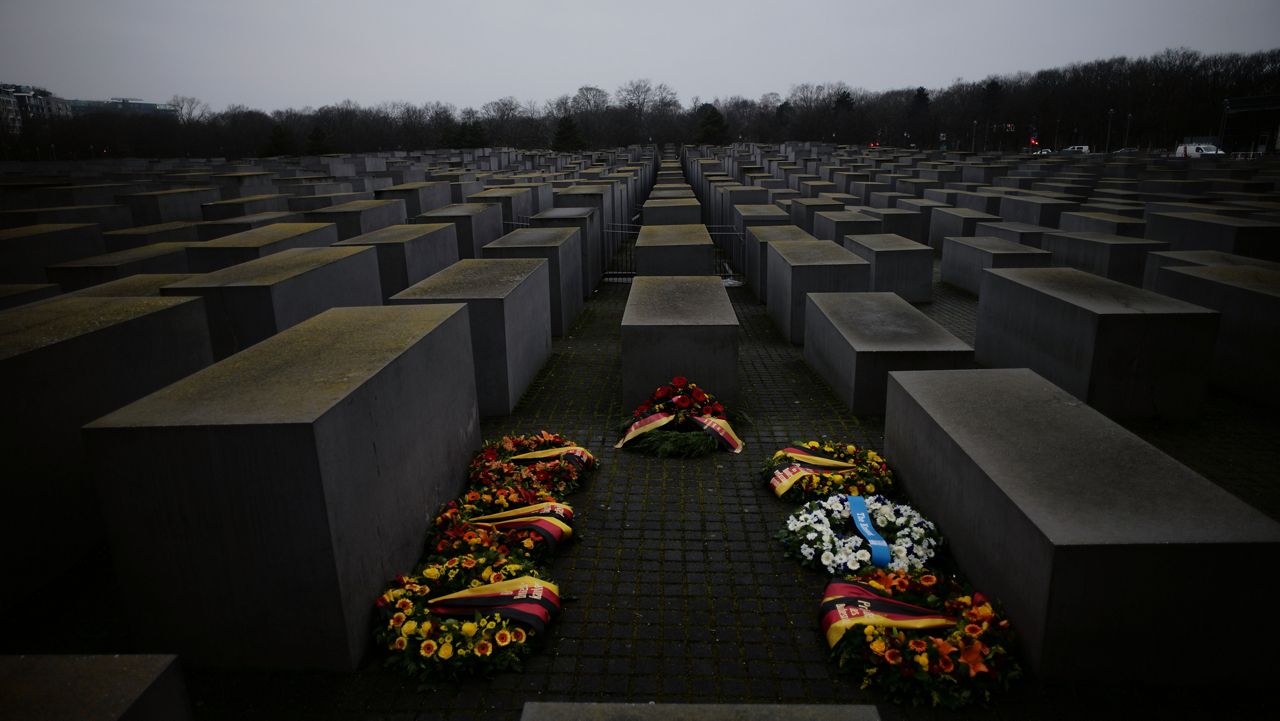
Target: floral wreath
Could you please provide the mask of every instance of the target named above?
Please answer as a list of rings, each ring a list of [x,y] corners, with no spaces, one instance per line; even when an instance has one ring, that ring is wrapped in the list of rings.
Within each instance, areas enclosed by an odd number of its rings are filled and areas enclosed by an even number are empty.
[[[508,489],[527,490],[549,494],[556,500],[563,500],[565,496],[577,490],[583,472],[596,466],[594,456],[584,448],[563,436],[543,431],[537,434],[507,436],[483,446],[470,463],[468,471],[468,479],[475,488],[496,491]]]
[[[376,604],[381,620],[374,637],[392,653],[386,662],[411,674],[456,676],[477,671],[487,673],[520,668],[523,657],[530,653],[530,639],[543,632],[551,618],[559,609],[558,588],[553,584],[527,576],[436,597],[437,590],[418,576],[396,578],[396,585],[380,596]]]
[[[834,576],[879,566],[897,570],[919,570],[934,554],[941,540],[935,526],[910,506],[892,503],[882,496],[873,494],[869,496],[833,495],[823,500],[808,502],[787,518],[786,527],[776,535],[786,548],[787,554],[796,556],[802,565],[821,568]]]
[[[544,574],[529,558],[518,554],[503,554],[496,548],[482,548],[476,552],[426,562],[413,575],[397,578],[396,583],[403,588],[409,583],[428,587],[433,595],[444,595],[524,576],[542,579]]]
[[[764,465],[762,475],[779,498],[786,501],[795,501],[825,498],[833,494],[863,495],[887,492],[894,484],[893,476],[884,459],[874,451],[854,444],[823,437],[777,451]]]
[[[1009,623],[982,593],[971,592],[960,580],[942,578],[926,570],[888,571],[878,569],[829,583],[822,604],[822,625],[833,655],[840,667],[862,671],[862,688],[875,688],[899,703],[907,701],[957,708],[979,701],[988,702],[994,692],[1007,690],[1011,682],[1022,675],[1021,668],[1008,650],[1014,637]]]
[[[698,457],[711,453],[721,446],[734,453],[741,453],[743,444],[733,430],[726,409],[714,396],[683,376],[675,376],[670,383],[658,387],[650,398],[635,408],[630,416],[619,425],[623,436],[614,448],[621,448],[625,445],[640,452],[661,457]]]
[[[558,546],[572,537],[573,508],[565,504],[550,501],[483,516],[465,516],[458,507],[448,507],[433,520],[433,532],[427,543],[427,558],[432,559],[445,559],[459,555],[481,553],[489,549],[502,556],[521,556],[544,558],[554,553]]]

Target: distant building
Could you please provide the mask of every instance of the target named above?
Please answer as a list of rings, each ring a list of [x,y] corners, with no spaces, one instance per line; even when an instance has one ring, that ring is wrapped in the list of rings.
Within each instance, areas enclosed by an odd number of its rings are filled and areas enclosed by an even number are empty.
[[[70,117],[71,113],[68,101],[41,87],[0,83],[0,112],[4,128],[11,133],[20,133],[25,122],[42,121]]]
[[[150,114],[167,115],[176,117],[178,113],[178,107],[169,104],[145,102],[139,99],[118,97],[105,100],[68,100],[71,113],[75,115],[81,115],[99,112],[115,112],[135,114]]]

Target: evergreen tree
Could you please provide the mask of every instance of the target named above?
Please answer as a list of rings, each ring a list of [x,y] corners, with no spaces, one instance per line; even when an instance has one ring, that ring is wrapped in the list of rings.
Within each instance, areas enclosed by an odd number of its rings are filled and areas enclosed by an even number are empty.
[[[705,103],[697,109],[697,124],[695,134],[695,143],[702,144],[722,145],[727,143],[729,139],[728,125],[722,113],[713,104]]]
[[[571,115],[564,115],[559,118],[552,140],[552,150],[559,152],[572,152],[582,149],[585,144]]]

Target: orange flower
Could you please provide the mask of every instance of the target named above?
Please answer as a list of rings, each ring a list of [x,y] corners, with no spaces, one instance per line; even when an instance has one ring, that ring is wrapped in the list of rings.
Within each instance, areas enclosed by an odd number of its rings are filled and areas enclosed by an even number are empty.
[[[506,579],[502,573],[493,573],[490,578],[490,583],[499,583]]]
[[[398,651],[402,651],[406,648],[407,642],[406,638],[402,636],[398,636],[395,640],[390,647],[393,650]]]
[[[930,638],[939,654],[945,657],[958,650],[948,642],[942,639],[935,637]]]
[[[465,557],[461,560],[461,564],[464,569],[470,569],[475,567],[476,563],[475,559],[469,556]]]
[[[910,586],[909,580],[905,576],[899,575],[893,580],[893,585],[896,590],[903,591],[909,590]]]
[[[452,568],[458,565],[459,561],[458,557],[451,557],[446,561],[444,565],[448,568]]]
[[[498,646],[503,647],[507,646],[512,640],[511,633],[504,629],[496,631],[494,639]]]
[[[971,678],[982,672],[990,672],[984,662],[988,648],[978,640],[966,646],[962,645],[961,649],[960,658],[969,668]]]
[[[982,627],[976,624],[967,624],[964,628],[964,632],[969,635],[975,637],[980,635],[983,631]]]
[[[389,622],[389,626],[398,628],[398,627],[402,626],[406,619],[405,613],[400,613],[398,612],[392,616]]]
[[[480,500],[481,496],[479,492],[473,490],[467,493],[466,498],[467,502],[474,502]]]
[[[525,631],[521,628],[517,627],[512,630],[512,638],[516,644],[521,644],[525,643],[527,637]]]
[[[479,656],[489,656],[492,652],[492,645],[487,641],[481,641],[476,644],[474,649],[476,654]]]
[[[943,673],[951,673],[954,669],[954,662],[949,657],[944,655],[939,660],[938,666]]]
[[[437,645],[435,641],[427,640],[420,645],[420,655],[428,658],[434,655],[437,649]]]
[[[402,611],[410,611],[413,607],[413,603],[408,599],[403,598],[396,602],[396,608]]]
[[[889,649],[884,655],[885,660],[892,665],[898,665],[902,660],[902,653],[896,649]]]
[[[921,639],[912,639],[908,644],[909,648],[916,653],[922,653],[927,650],[927,643]]]
[[[919,582],[926,587],[931,587],[936,584],[938,580],[937,577],[931,574],[925,574],[919,578]]]

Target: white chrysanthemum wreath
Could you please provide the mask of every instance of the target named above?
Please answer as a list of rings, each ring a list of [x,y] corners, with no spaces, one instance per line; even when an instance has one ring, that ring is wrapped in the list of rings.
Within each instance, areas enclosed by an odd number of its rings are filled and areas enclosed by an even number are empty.
[[[879,495],[855,496],[854,505],[865,503],[868,519],[887,547],[878,554],[851,518],[850,495],[834,495],[825,499],[806,503],[787,519],[786,528],[776,535],[785,546],[788,554],[796,556],[803,565],[822,568],[832,575],[841,575],[881,565],[893,570],[919,570],[933,556],[940,540],[936,527],[908,505],[896,504]],[[874,564],[873,555],[881,555],[879,564]]]

